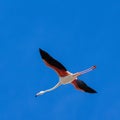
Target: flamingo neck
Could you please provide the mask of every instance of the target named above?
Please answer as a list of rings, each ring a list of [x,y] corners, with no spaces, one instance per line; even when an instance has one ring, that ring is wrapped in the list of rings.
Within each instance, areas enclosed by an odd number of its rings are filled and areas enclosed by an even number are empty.
[[[51,88],[44,91],[45,93],[48,92],[49,92],[55,89],[61,85],[61,82],[58,82],[55,86]]]

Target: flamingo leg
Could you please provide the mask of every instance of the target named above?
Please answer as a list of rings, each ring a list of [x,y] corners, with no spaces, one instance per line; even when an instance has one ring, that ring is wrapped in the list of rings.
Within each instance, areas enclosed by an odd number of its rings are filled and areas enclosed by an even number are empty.
[[[89,68],[80,72],[77,72],[81,75],[87,73],[95,69],[96,67],[97,66],[93,66]]]

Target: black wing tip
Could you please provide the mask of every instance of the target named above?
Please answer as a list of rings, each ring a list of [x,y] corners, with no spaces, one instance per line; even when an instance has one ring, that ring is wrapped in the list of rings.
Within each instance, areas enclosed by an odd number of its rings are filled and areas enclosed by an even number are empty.
[[[84,92],[93,93],[93,94],[96,93],[98,92],[94,90],[95,89],[89,88]]]
[[[40,51],[43,49],[39,48],[39,52]]]
[[[94,94],[98,93],[98,92],[94,90],[94,91],[87,92],[90,93]]]
[[[40,48],[39,49],[40,54],[41,53],[46,52]]]
[[[39,47],[39,51],[43,59],[47,54],[48,56],[48,53],[43,50],[40,48]]]
[[[87,84],[80,80],[76,80],[78,87],[84,91],[84,92],[91,93],[97,93],[97,91],[96,91],[87,85]]]

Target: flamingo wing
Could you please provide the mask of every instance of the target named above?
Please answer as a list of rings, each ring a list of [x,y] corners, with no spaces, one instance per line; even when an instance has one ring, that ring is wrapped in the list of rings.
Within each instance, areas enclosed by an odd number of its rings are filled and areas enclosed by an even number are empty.
[[[74,80],[72,83],[75,87],[76,89],[81,90],[85,92],[92,93],[97,93],[94,89],[90,88],[87,84],[80,80],[76,80],[78,79]]]
[[[59,62],[51,56],[45,51],[39,48],[39,51],[41,56],[43,60],[47,66],[53,69],[57,72],[59,76],[65,76],[69,74],[69,73],[65,67]]]

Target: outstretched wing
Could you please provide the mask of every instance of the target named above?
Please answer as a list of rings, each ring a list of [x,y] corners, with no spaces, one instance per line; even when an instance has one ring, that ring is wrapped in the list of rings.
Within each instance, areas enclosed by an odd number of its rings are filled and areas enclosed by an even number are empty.
[[[53,69],[57,72],[59,76],[65,76],[69,74],[69,73],[65,67],[59,62],[48,54],[48,53],[43,50],[39,48],[39,51],[42,58],[46,65]]]
[[[76,89],[81,90],[85,92],[92,93],[97,93],[94,89],[90,88],[87,84],[80,80],[75,80],[71,83],[75,86]]]

